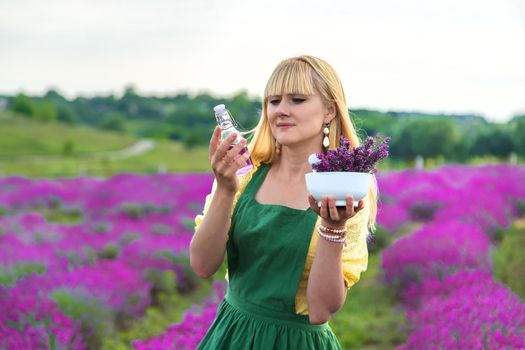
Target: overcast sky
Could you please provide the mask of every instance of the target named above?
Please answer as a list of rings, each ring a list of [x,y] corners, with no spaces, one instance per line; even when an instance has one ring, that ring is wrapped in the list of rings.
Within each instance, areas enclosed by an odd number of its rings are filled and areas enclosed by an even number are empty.
[[[256,2],[244,0],[122,0],[1,0],[0,5],[0,94],[28,93],[41,94],[52,87],[69,97],[110,93],[121,94],[126,85],[133,84],[140,93],[162,95],[186,91],[193,93],[205,91],[220,96],[227,96],[244,89],[254,97],[262,95],[266,81],[277,63],[283,59],[300,54],[316,55],[331,63],[343,80],[349,108],[371,108],[383,110],[417,110],[429,112],[476,113],[492,120],[505,122],[517,113],[525,113],[525,0],[329,0],[319,1],[261,0]]]

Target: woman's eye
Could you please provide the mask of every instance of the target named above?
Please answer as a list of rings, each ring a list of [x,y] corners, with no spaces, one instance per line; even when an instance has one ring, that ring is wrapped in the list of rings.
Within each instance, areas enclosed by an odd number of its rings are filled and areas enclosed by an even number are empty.
[[[275,100],[270,100],[269,103],[273,105],[276,105],[281,101],[277,99],[273,99]]]
[[[292,101],[297,104],[301,103],[305,101],[305,99],[301,98],[293,98]]]

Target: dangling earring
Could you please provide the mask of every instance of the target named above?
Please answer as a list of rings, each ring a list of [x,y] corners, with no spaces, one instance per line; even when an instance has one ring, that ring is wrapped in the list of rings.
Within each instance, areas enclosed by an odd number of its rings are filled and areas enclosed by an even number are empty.
[[[275,143],[275,151],[277,155],[280,155],[281,150],[281,146],[276,140]]]
[[[330,144],[328,136],[329,134],[329,127],[328,129],[329,124],[327,123],[324,128],[323,130],[323,134],[325,135],[323,139],[323,145],[325,148],[329,148]]]

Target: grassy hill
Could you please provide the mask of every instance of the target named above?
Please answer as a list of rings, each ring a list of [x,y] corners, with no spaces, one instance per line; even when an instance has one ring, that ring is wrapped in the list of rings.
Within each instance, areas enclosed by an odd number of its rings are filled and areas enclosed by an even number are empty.
[[[19,116],[9,112],[2,112],[0,115],[0,157],[8,157],[26,155],[49,155],[80,154],[121,149],[129,146],[135,142],[136,138],[132,136],[103,131],[85,126],[74,126],[61,123],[43,123]]]
[[[128,134],[105,131],[84,126],[75,126],[59,123],[44,123],[32,120],[7,112],[1,112],[0,117],[0,176],[18,175],[32,177],[66,177],[83,175],[107,177],[120,172],[148,172],[169,171],[177,172],[210,171],[207,155],[209,151],[204,147],[186,148],[181,144],[165,140],[157,141],[155,148],[144,153],[123,159],[114,159],[107,153],[127,148],[139,140],[135,137]]]

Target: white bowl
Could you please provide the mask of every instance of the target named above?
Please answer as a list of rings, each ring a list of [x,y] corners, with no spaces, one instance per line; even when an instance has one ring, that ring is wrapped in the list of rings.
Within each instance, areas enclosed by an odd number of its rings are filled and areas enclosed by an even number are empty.
[[[369,190],[372,180],[372,174],[368,173],[352,172],[314,172],[305,174],[306,184],[309,193],[318,201],[318,205],[320,206],[323,195],[336,197],[336,206],[346,206],[346,197],[350,195],[353,196],[354,202],[354,206],[357,206],[359,201],[365,197]]]

